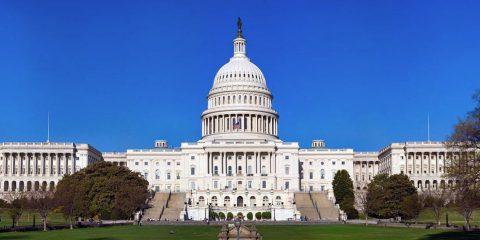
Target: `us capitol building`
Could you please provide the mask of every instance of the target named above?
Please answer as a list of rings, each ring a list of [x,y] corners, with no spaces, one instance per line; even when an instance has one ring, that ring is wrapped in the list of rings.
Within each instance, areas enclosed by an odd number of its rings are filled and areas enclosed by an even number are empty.
[[[128,168],[139,173],[148,180],[151,190],[157,192],[151,203],[154,208],[147,210],[146,216],[153,219],[184,219],[202,220],[208,217],[208,211],[241,213],[271,211],[275,220],[297,219],[301,216],[320,219],[338,219],[339,209],[333,203],[332,181],[336,171],[344,169],[348,171],[357,190],[364,189],[377,173],[406,173],[419,189],[436,188],[443,184],[450,184],[442,177],[446,159],[457,156],[450,152],[439,142],[415,142],[393,143],[378,152],[356,152],[352,149],[329,149],[322,140],[313,140],[310,148],[302,149],[297,142],[284,142],[278,137],[279,114],[273,107],[273,98],[262,71],[247,57],[246,42],[239,22],[236,37],[233,41],[233,56],[215,75],[213,85],[208,95],[207,109],[201,114],[202,138],[196,142],[185,142],[178,148],[169,148],[166,140],[156,140],[152,149],[129,149],[125,152],[100,152],[88,144],[40,142],[30,143],[0,143],[0,194],[6,194],[13,191],[34,191],[41,186],[47,186],[53,190],[64,173],[73,173],[97,161],[108,161]],[[162,209],[168,201],[169,208]]]

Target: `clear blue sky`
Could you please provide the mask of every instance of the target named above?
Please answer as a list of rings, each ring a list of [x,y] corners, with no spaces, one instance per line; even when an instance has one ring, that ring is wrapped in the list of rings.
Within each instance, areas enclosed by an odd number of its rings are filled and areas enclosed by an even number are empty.
[[[153,1],[4,1],[0,3],[0,141],[45,141],[47,133],[47,111],[52,115],[52,141],[88,142],[103,151],[151,147],[154,139],[166,139],[175,147],[183,141],[197,141],[201,135],[200,113],[206,108],[206,98],[216,72],[232,54],[231,42],[235,34],[237,16],[243,17],[249,57],[261,68],[274,95],[274,106],[280,114],[280,138],[286,141],[297,141],[306,148],[312,139],[326,139],[328,147],[351,148],[358,150],[377,150],[391,142],[427,139],[427,113],[431,113],[431,140],[442,140],[450,133],[455,122],[474,106],[470,96],[480,87],[480,1],[305,1],[284,1]]]

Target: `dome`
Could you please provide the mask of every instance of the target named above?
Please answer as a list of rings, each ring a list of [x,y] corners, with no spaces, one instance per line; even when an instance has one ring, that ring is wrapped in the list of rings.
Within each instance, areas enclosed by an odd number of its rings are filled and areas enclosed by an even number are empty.
[[[259,68],[254,64],[245,56],[243,57],[232,57],[229,62],[222,66],[216,74],[212,90],[219,88],[226,87],[237,86],[235,85],[249,86],[261,88],[267,90],[266,82],[263,74]]]
[[[227,139],[264,139],[273,140],[278,139],[278,113],[272,108],[272,95],[267,87],[265,78],[262,72],[246,55],[246,41],[242,36],[241,21],[239,19],[237,33],[237,37],[233,40],[234,52],[228,63],[222,66],[215,76],[213,85],[208,96],[208,107],[202,114],[202,140]]]

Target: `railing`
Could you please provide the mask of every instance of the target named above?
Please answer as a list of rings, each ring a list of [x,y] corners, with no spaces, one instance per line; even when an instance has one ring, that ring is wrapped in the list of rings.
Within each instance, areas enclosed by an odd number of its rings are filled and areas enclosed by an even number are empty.
[[[316,200],[314,203],[310,190],[308,193],[309,195],[309,199],[310,197],[311,202],[315,209],[319,217],[319,219],[321,219],[321,215],[317,205]]]

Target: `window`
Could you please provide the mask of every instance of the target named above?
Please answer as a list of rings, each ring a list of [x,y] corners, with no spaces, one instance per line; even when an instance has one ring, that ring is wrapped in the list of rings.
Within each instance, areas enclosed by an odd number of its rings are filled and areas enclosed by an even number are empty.
[[[148,162],[146,160],[144,163],[145,166],[148,166]]]
[[[264,188],[265,190],[266,186],[266,181],[262,181],[262,188]]]
[[[214,188],[217,189],[218,187],[218,181],[214,181]]]
[[[180,174],[181,173],[177,172],[176,177],[177,180],[181,179],[180,178]]]
[[[167,174],[167,180],[170,180],[171,178],[171,173],[169,171]]]
[[[218,166],[214,166],[214,174],[217,175],[218,175]]]
[[[193,165],[190,169],[191,171],[191,175],[195,175],[195,168]]]
[[[247,174],[252,174],[252,166],[248,166],[247,169]]]
[[[180,162],[177,162],[176,165],[179,166],[180,166]]]
[[[287,180],[285,183],[285,190],[288,190],[289,188],[289,183]]]
[[[325,178],[325,173],[324,169],[321,169],[320,172],[320,178],[323,179]]]
[[[313,179],[313,172],[310,172],[309,175],[309,179]]]
[[[139,163],[140,162],[135,162],[135,166],[136,164],[138,167]]]
[[[155,191],[158,192],[160,191],[160,187],[159,186],[155,186]]]
[[[341,164],[344,165],[345,165],[345,161],[342,161]]]
[[[228,181],[227,184],[228,188],[231,189],[232,187],[232,181]]]
[[[335,165],[337,163],[334,161],[332,161],[332,165]]]
[[[289,156],[285,156],[285,160],[289,160]]]
[[[247,183],[247,187],[250,188],[252,188],[252,181],[248,181]]]
[[[155,172],[155,179],[158,179],[156,180],[160,179],[160,171],[158,168]]]
[[[324,162],[322,160],[321,165],[324,165]]]
[[[167,162],[167,165],[170,166],[170,162]]]
[[[194,160],[195,158],[195,156],[191,156],[191,160]]]
[[[309,163],[309,165],[312,165],[313,164],[311,160]]]
[[[232,166],[228,166],[227,170],[227,174],[228,176],[232,176],[233,175],[232,172]]]
[[[290,167],[288,166],[289,165],[285,166],[285,175],[289,175],[290,171]]]
[[[190,186],[191,184],[191,190],[195,190],[196,186],[195,187],[195,182],[191,182]]]

